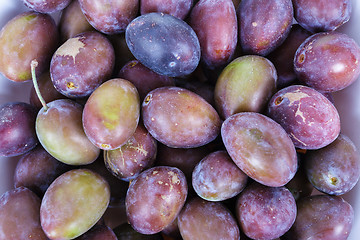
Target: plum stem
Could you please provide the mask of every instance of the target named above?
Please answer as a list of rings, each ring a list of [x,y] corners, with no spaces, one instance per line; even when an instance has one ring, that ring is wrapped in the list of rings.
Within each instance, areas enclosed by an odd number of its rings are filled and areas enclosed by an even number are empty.
[[[35,72],[35,70],[38,65],[38,63],[36,59],[35,59],[31,61],[31,71],[33,83],[36,93],[45,111],[49,110],[48,109],[48,105],[47,107],[45,100],[43,98],[39,89]]]

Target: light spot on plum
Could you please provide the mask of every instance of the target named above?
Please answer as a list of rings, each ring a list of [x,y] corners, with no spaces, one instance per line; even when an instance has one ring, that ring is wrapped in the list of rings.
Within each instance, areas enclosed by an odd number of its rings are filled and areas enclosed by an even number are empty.
[[[257,22],[252,22],[252,26],[255,27],[257,27],[258,23],[257,25]]]
[[[301,92],[298,90],[294,92],[289,92],[284,94],[283,97],[283,98],[287,98],[289,101],[289,106],[291,106],[297,101],[299,101],[304,98],[309,97],[309,95],[305,93]]]
[[[80,40],[84,38],[82,37],[78,37],[74,38],[71,38],[66,41],[63,45],[59,47],[57,51],[55,52],[55,56],[69,56],[73,58],[74,63],[75,63],[75,59],[78,54],[80,53],[80,49],[84,48],[85,46],[85,44]]]
[[[131,149],[133,149],[140,153],[141,154],[145,156],[149,155],[148,154],[148,150],[147,152],[142,145],[133,146],[133,142],[131,141],[128,142],[128,147]]]
[[[109,149],[110,147],[110,145],[106,144],[101,144],[101,147],[104,149]]]
[[[168,175],[170,175],[172,184],[180,184],[180,180],[177,175],[177,174],[172,171],[170,171],[169,170]]]
[[[296,116],[300,116],[301,117],[303,122],[305,123],[306,119],[303,114],[301,110],[300,112],[300,102],[299,105],[295,114],[295,118]],[[314,123],[309,123],[309,125],[312,125]]]
[[[295,117],[298,116],[300,116],[301,117],[303,122],[305,122],[306,119],[300,109],[301,103],[301,101],[300,100],[304,98],[309,97],[309,95],[305,93],[301,92],[298,90],[294,92],[285,93],[283,96],[283,98],[287,98],[289,101],[288,107],[289,106],[291,106],[295,104],[295,102],[299,102],[297,109],[295,113]]]
[[[306,144],[295,136],[293,133],[290,133],[290,134],[296,141],[300,142],[303,146],[307,146],[307,144]]]

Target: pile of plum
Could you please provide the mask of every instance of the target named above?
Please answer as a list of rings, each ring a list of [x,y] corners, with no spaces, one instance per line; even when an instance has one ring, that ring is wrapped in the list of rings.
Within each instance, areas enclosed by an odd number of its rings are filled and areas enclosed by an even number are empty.
[[[0,72],[8,79],[15,82],[33,81],[29,102],[10,102],[0,106],[0,157],[20,156],[14,175],[14,189],[4,193],[0,199],[0,239],[102,240],[139,239],[231,240],[246,239],[270,240],[274,239],[291,240],[313,239],[340,240],[349,238],[354,217],[354,209],[340,196],[352,190],[360,178],[360,156],[353,142],[341,132],[339,114],[333,103],[332,93],[350,86],[360,76],[360,48],[354,39],[335,30],[349,21],[352,7],[350,0],[182,0],[43,0],[21,0],[30,10],[13,17],[0,31]],[[112,225],[106,213],[118,207],[125,209],[115,217],[122,224]],[[54,13],[61,12],[60,19],[54,21]]]

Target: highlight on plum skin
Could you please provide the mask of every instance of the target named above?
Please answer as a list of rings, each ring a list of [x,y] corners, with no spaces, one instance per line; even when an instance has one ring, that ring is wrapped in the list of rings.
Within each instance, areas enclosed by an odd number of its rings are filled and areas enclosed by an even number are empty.
[[[10,102],[12,103],[7,103],[0,106],[0,156],[4,156],[9,157],[14,156],[18,156],[27,152],[34,148],[38,143],[37,137],[35,131],[35,123],[37,112],[36,108],[31,105],[27,103],[21,102]]]

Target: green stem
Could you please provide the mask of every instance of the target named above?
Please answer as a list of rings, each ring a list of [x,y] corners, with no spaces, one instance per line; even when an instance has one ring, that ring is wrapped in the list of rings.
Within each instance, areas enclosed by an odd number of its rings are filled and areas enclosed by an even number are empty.
[[[33,83],[36,93],[45,111],[49,110],[48,109],[48,107],[40,92],[36,77],[35,70],[38,65],[37,59],[36,61],[35,59],[31,61],[31,71]]]

